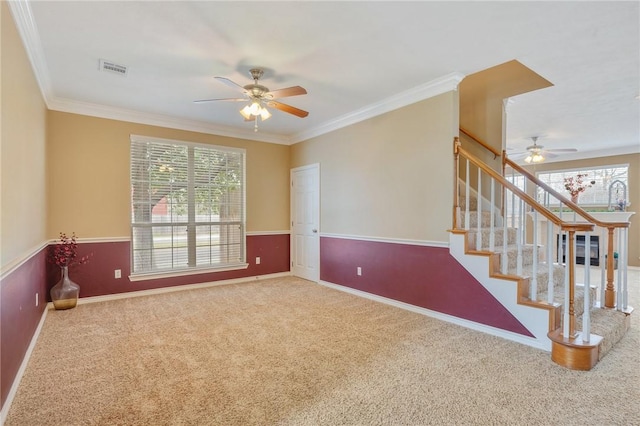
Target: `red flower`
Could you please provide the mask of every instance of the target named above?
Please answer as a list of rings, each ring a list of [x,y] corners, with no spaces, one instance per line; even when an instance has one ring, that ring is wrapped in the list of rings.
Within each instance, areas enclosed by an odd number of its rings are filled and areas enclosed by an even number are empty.
[[[83,264],[88,262],[90,255],[84,256],[77,260],[77,245],[75,233],[74,232],[70,238],[66,234],[61,232],[60,235],[60,240],[50,252],[49,260],[60,267],[65,267],[74,264]]]

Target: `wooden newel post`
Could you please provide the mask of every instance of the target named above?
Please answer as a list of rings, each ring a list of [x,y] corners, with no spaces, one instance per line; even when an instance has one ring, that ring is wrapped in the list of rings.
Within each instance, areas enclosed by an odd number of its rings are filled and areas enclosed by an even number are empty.
[[[607,250],[606,265],[607,275],[606,280],[607,280],[605,292],[605,308],[614,308],[615,306],[614,276],[614,261],[615,263],[614,254],[614,227],[608,227],[608,239]]]
[[[564,336],[572,338],[576,336],[575,326],[576,322],[575,313],[575,241],[575,230],[568,230],[568,239],[567,243],[568,247],[568,255],[569,293],[569,299],[568,303],[569,309],[569,336]]]
[[[453,229],[457,229],[459,226],[458,222],[460,214],[459,207],[459,149],[461,145],[460,139],[456,136],[454,139],[454,176],[453,213]]]

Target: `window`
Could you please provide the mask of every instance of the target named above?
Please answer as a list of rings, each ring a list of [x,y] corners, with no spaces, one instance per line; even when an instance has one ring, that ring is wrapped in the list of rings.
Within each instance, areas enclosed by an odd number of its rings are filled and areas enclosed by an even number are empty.
[[[151,138],[132,135],[130,176],[131,184],[131,266],[132,274],[168,273],[223,268],[233,269],[245,266],[245,150]]]
[[[603,167],[554,171],[537,173],[537,177],[558,192],[570,199],[568,192],[564,186],[564,179],[570,177],[574,177],[578,174],[586,174],[585,182],[596,181],[593,185],[580,194],[580,204],[609,206],[609,194],[610,186],[618,181],[628,185],[628,165],[615,165]],[[625,198],[623,192],[623,185],[615,184],[612,189],[611,202],[615,203]],[[626,198],[628,198],[628,186]]]

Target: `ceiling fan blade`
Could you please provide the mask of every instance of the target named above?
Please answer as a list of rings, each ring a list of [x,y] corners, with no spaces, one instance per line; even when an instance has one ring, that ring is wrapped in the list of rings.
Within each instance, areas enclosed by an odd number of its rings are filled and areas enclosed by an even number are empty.
[[[247,98],[216,98],[214,99],[208,99],[198,100],[192,101],[195,103],[202,103],[216,101],[247,101]]]
[[[232,88],[243,93],[246,93],[246,89],[242,86],[236,83],[229,79],[228,78],[215,76],[214,78]]]
[[[294,107],[286,104],[275,101],[268,101],[267,104],[269,106],[280,110],[297,116],[303,118],[308,116],[309,112]]]
[[[265,98],[270,99],[280,98],[300,95],[307,94],[307,91],[303,88],[299,86],[295,86],[271,91],[265,94]]]
[[[528,154],[528,152],[517,152],[515,153],[507,153],[507,157],[508,157],[512,159],[517,159],[526,157]]]
[[[577,150],[579,149],[572,148],[568,148],[566,149],[546,149],[545,152],[566,153],[575,152],[579,151]]]

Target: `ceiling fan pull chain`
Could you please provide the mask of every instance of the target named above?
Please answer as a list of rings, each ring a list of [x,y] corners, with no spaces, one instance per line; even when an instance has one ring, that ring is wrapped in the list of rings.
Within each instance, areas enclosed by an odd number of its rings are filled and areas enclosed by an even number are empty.
[[[256,115],[255,117],[254,132],[258,132],[258,116]]]

